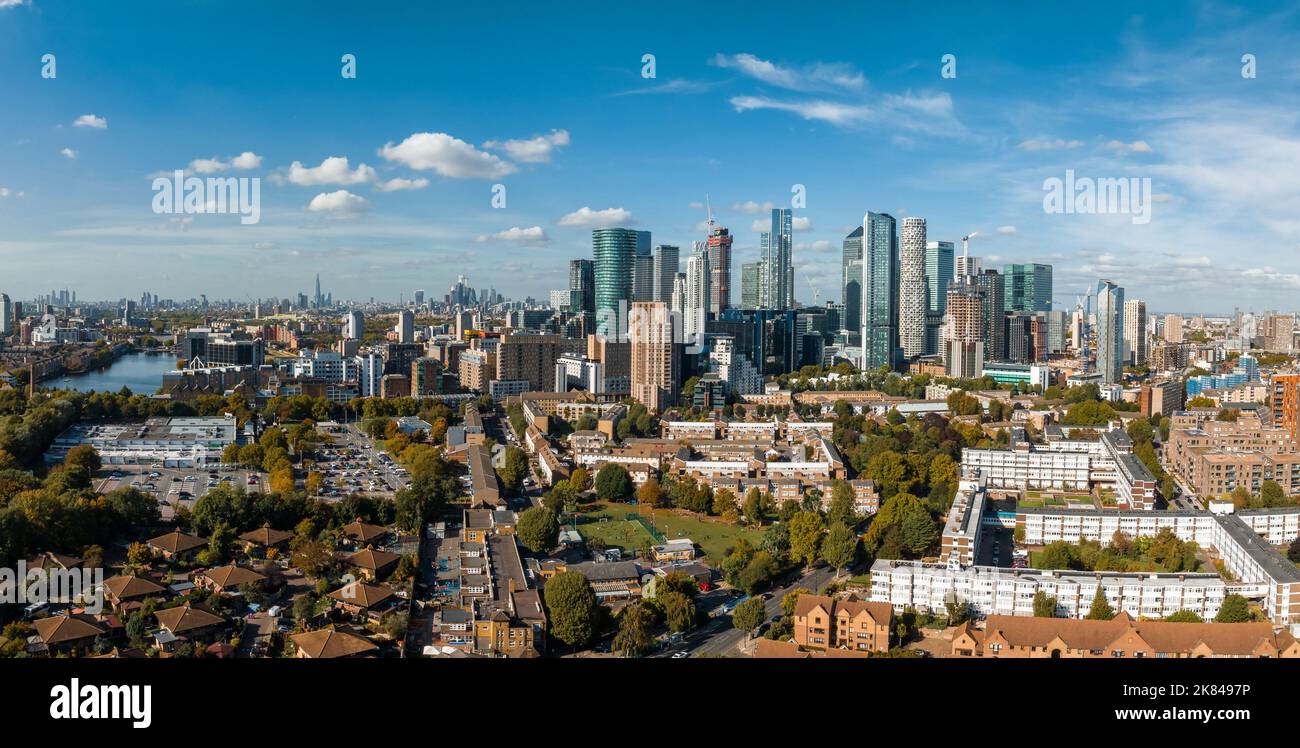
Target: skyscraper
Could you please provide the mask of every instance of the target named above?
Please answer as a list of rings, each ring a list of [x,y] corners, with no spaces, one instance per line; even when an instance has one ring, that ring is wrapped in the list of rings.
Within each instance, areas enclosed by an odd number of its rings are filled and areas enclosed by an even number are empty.
[[[1007,264],[1004,268],[1006,288],[1005,311],[1010,312],[1022,311],[1031,312],[1050,312],[1052,300],[1052,265],[1030,263],[1028,264]]]
[[[583,259],[574,259],[569,262],[569,294],[568,311],[575,314],[594,315],[595,307],[595,286],[593,264],[591,260]]]
[[[955,248],[953,242],[945,241],[927,241],[925,249],[925,281],[927,293],[927,311],[943,314],[946,309],[947,289],[954,276]]]
[[[343,337],[349,340],[361,340],[364,334],[364,319],[361,311],[352,310],[347,313],[344,326]]]
[[[1116,384],[1122,382],[1123,368],[1124,289],[1108,280],[1099,280],[1096,289],[1097,306],[1096,311],[1096,363],[1103,380],[1106,384]]]
[[[924,218],[908,217],[903,220],[900,252],[899,333],[904,356],[910,358],[925,354],[926,285],[925,279],[926,222]]]
[[[1147,325],[1146,307],[1144,301],[1137,299],[1130,299],[1125,302],[1123,311],[1124,331],[1124,363],[1137,367],[1144,366],[1148,358]]]
[[[661,302],[636,302],[631,305],[628,328],[631,362],[631,395],[652,411],[660,411],[675,402],[677,369],[674,353],[672,319],[667,306]]]
[[[894,366],[899,337],[898,327],[899,289],[899,252],[896,220],[888,214],[868,212],[863,219],[863,273],[861,309],[862,325],[863,368],[874,369],[883,366]]]
[[[593,230],[594,309],[596,334],[620,340],[626,333],[626,317],[633,293],[633,275],[639,232],[624,228],[604,228]]]
[[[634,252],[632,301],[652,301],[656,290],[656,283],[653,254],[648,242],[649,232],[637,231],[637,245]],[[644,242],[642,237],[643,233],[645,237]]]
[[[942,350],[946,374],[951,377],[966,378],[979,378],[982,374],[984,359],[984,292],[976,282],[975,276],[959,276],[949,284],[946,296]]]
[[[741,309],[749,310],[758,309],[762,302],[762,281],[763,265],[761,261],[752,263],[746,263],[742,265],[742,282]]]
[[[792,225],[792,214],[789,208],[774,208],[771,212],[771,222],[770,229],[760,235],[760,256],[764,264],[765,275],[763,291],[763,308],[785,310],[793,307]]]
[[[322,297],[319,274],[316,274],[315,279],[315,286],[314,307],[318,309],[321,308]]]
[[[841,296],[844,306],[844,317],[843,328],[849,330],[859,330],[861,326],[863,236],[863,228],[859,225],[844,239],[841,263],[842,277]]]
[[[0,293],[0,338],[7,337],[10,333],[13,325],[12,314],[10,303],[10,299],[6,294]]]
[[[710,283],[710,312],[717,316],[731,307],[731,270],[732,238],[727,228],[713,225],[711,216],[709,222],[711,230],[707,240],[708,248],[708,259],[711,276]]]
[[[408,309],[404,309],[399,312],[397,328],[400,343],[411,343],[415,342],[414,333],[414,313]]]
[[[1005,277],[995,270],[988,269],[974,276],[977,284],[984,292],[983,306],[984,326],[984,357],[986,361],[1004,361],[1006,356],[1005,329]]]
[[[711,299],[710,288],[711,275],[707,245],[701,242],[696,245],[696,250],[688,260],[686,278],[686,292],[682,312],[683,338],[686,343],[695,343],[701,341],[704,334]]]
[[[653,251],[653,268],[654,288],[652,300],[667,303],[671,302],[672,293],[674,280],[679,270],[680,260],[680,251],[677,246],[667,245],[658,245]]]

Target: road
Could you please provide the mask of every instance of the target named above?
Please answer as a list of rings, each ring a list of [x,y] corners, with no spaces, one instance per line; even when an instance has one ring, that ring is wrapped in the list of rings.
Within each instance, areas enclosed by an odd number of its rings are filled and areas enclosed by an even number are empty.
[[[729,613],[712,618],[706,625],[686,638],[686,646],[682,649],[694,655],[706,655],[721,656],[738,654],[737,646],[748,638],[748,633],[734,628]],[[765,602],[765,621],[769,621],[775,616],[782,613],[781,602],[784,596],[798,587],[804,587],[817,592],[830,581],[834,575],[834,570],[827,567],[809,570],[783,586],[771,590],[771,598]]]

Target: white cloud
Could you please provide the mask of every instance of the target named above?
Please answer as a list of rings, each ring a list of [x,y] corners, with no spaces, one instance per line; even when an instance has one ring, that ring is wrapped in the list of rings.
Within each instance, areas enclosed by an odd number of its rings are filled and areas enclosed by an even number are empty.
[[[539,226],[526,227],[528,228],[515,227],[489,235],[480,235],[476,238],[476,242],[504,241],[526,244],[544,244],[550,241],[543,228]]]
[[[1129,153],[1151,153],[1152,149],[1145,141],[1139,140],[1128,143],[1118,140],[1110,140],[1103,146],[1108,150],[1114,151],[1122,154]]]
[[[86,127],[94,129],[107,129],[107,122],[106,118],[99,117],[93,114],[86,114],[78,117],[74,120],[73,125],[77,127]]]
[[[1029,151],[1058,150],[1061,149],[1074,149],[1082,146],[1084,142],[1077,140],[1067,140],[1058,138],[1053,140],[1043,139],[1028,140],[1020,143],[1017,147],[1022,150]]]
[[[810,218],[803,216],[793,216],[791,222],[793,232],[805,232],[813,230],[813,225]],[[771,225],[770,219],[765,218],[760,218],[754,220],[751,225],[751,231],[759,233],[770,231]]]
[[[74,161],[77,157],[77,151],[70,148],[66,148],[61,149],[60,153],[67,158]]]
[[[189,171],[200,174],[208,174],[220,172],[230,169],[244,170],[257,168],[261,165],[262,157],[250,151],[246,151],[237,156],[226,160],[215,157],[208,159],[194,159],[189,165]]]
[[[0,0],[0,9],[11,8],[26,5],[30,5],[30,0]]]
[[[631,212],[622,208],[611,208],[595,211],[585,206],[575,211],[570,213],[558,219],[557,223],[562,226],[589,228],[602,228],[629,224],[634,222]]]
[[[355,216],[364,213],[369,207],[369,201],[348,191],[341,189],[333,192],[318,194],[311,200],[307,208],[308,211],[324,213],[337,216]]]
[[[399,163],[416,170],[431,170],[443,176],[457,178],[495,179],[517,172],[518,168],[494,155],[478,150],[472,145],[445,133],[414,133],[398,144],[388,143],[379,149],[379,154],[387,160]]]
[[[717,67],[734,70],[765,83],[787,89],[801,91],[834,89],[861,90],[866,84],[864,75],[851,66],[843,63],[817,63],[799,68],[779,65],[748,53],[729,55],[718,53],[710,62]]]
[[[528,163],[540,163],[549,162],[555,149],[570,144],[570,134],[565,130],[552,130],[550,134],[537,136],[527,139],[514,139],[502,141],[491,140],[484,143],[482,147],[497,150],[504,150],[510,157],[519,162]]]
[[[288,181],[293,184],[301,186],[338,185],[351,185],[368,183],[377,177],[374,168],[363,163],[358,165],[355,170],[349,168],[348,157],[327,157],[318,167],[305,167],[298,161],[294,161],[289,168]]]
[[[806,120],[826,122],[841,127],[877,124],[937,135],[957,135],[965,130],[955,117],[951,96],[946,93],[915,94],[908,93],[878,97],[873,104],[844,102],[826,99],[784,100],[761,96],[735,96],[728,101],[737,112],[767,109],[793,113]]]
[[[429,185],[429,180],[424,178],[409,179],[407,178],[394,178],[389,180],[377,182],[375,186],[379,191],[386,192],[423,189]]]
[[[839,125],[844,125],[869,121],[873,115],[873,110],[865,105],[856,105],[822,100],[800,101],[784,101],[758,96],[735,96],[728,101],[737,112],[764,109],[770,109],[794,113],[807,120],[817,120]]]
[[[743,203],[734,203],[731,209],[748,214],[757,214],[771,211],[775,206],[772,202],[766,202],[760,203],[751,200]]]
[[[997,228],[997,233],[1003,235],[1013,235],[1017,233],[1017,228],[1013,225],[1005,225]]]

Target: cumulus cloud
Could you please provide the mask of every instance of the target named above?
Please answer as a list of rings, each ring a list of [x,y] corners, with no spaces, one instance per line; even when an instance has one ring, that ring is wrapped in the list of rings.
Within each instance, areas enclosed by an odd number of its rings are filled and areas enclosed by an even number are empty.
[[[1027,151],[1036,151],[1070,149],[1074,149],[1082,146],[1084,142],[1077,140],[1067,140],[1058,138],[1056,139],[1033,139],[1024,141],[1017,145],[1017,148]]]
[[[60,152],[62,155],[71,160],[75,160],[78,154],[75,150],[66,147],[60,150]]]
[[[543,228],[539,226],[526,227],[528,228],[515,227],[492,234],[479,235],[476,239],[477,242],[487,242],[496,241],[515,242],[523,244],[544,244],[550,241]]]
[[[1005,225],[997,228],[997,233],[1001,235],[1013,235],[1017,233],[1017,228],[1013,225]]]
[[[445,133],[422,132],[410,135],[399,144],[387,143],[378,152],[385,159],[418,170],[433,171],[443,176],[457,178],[495,179],[517,172],[518,167],[492,154],[479,150],[472,145]]]
[[[1151,153],[1152,149],[1145,141],[1139,140],[1128,143],[1118,140],[1110,140],[1103,146],[1108,150],[1123,154],[1136,153]]]
[[[189,171],[200,174],[210,174],[225,171],[229,169],[244,170],[258,168],[262,162],[262,157],[250,151],[246,151],[230,159],[223,159],[216,157],[208,159],[194,159],[189,165]]]
[[[731,209],[748,214],[757,214],[771,211],[776,206],[770,202],[759,203],[751,200],[741,203],[734,203]]]
[[[501,141],[493,140],[488,141],[483,144],[484,148],[503,151],[516,161],[526,163],[540,163],[549,162],[554,151],[559,147],[566,146],[570,143],[570,134],[565,130],[553,130],[548,134],[526,139],[514,139]]]
[[[85,114],[76,118],[72,124],[76,127],[85,127],[95,129],[107,129],[107,119],[93,114]]]
[[[729,55],[718,53],[710,62],[717,67],[734,70],[767,84],[796,91],[839,89],[858,91],[867,83],[863,74],[848,64],[818,62],[800,67],[784,66],[758,57],[749,53]]]
[[[810,218],[803,216],[793,216],[791,222],[791,227],[793,232],[805,232],[813,230],[813,225]],[[771,227],[770,220],[765,218],[754,219],[751,225],[751,231],[760,233],[769,231]]]
[[[293,184],[301,186],[340,185],[348,185],[363,184],[374,180],[377,174],[373,168],[363,163],[358,165],[355,169],[351,169],[347,157],[326,157],[318,167],[304,167],[300,161],[294,161],[289,168],[288,181]]]
[[[330,193],[320,193],[313,198],[307,207],[307,211],[322,213],[334,216],[343,217],[360,215],[369,209],[369,201],[346,190],[341,189]]]
[[[557,224],[563,226],[586,228],[600,228],[630,224],[634,222],[631,212],[621,207],[595,210],[585,206],[558,219]]]
[[[429,180],[424,178],[408,179],[410,178],[394,178],[389,180],[377,182],[375,186],[379,191],[386,192],[423,189],[429,185]]]

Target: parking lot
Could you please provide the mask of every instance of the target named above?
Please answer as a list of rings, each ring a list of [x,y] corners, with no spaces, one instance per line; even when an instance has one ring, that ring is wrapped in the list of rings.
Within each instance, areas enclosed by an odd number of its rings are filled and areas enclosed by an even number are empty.
[[[354,423],[329,433],[334,442],[317,448],[313,470],[323,475],[324,481],[319,497],[328,500],[337,500],[354,493],[385,496],[390,496],[409,483],[409,477],[404,467],[400,466],[389,456],[375,449],[373,440],[360,431]]]
[[[107,465],[96,474],[95,490],[103,494],[124,486],[132,486],[149,494],[159,501],[163,519],[170,519],[178,505],[192,509],[195,501],[216,486],[225,483],[243,487],[250,491],[262,490],[266,477],[259,472],[219,465],[202,468],[168,468],[157,463],[150,465]]]

